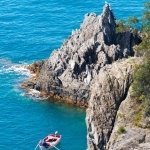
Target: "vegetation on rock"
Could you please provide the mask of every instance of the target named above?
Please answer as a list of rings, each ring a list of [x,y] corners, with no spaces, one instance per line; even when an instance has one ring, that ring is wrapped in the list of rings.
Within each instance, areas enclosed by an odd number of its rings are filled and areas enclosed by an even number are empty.
[[[137,114],[134,119],[135,125],[138,125],[142,118],[142,114],[146,115],[143,117],[150,117],[150,2],[146,2],[144,5],[144,11],[143,16],[139,19],[135,17],[129,17],[127,21],[123,20],[117,21],[117,25],[116,30],[117,32],[132,31],[133,33],[137,33],[139,29],[140,32],[139,33],[142,39],[142,41],[139,45],[134,47],[135,52],[136,56],[142,56],[143,58],[143,63],[139,66],[136,67],[136,70],[134,76],[134,81],[132,86],[133,92],[133,94],[132,95],[134,99],[136,99],[140,106],[138,107],[142,108],[137,113]]]
[[[139,54],[143,56],[143,64],[140,65],[137,69],[137,70],[134,75],[133,90],[133,96],[140,102],[144,109],[143,108],[145,116],[150,116],[150,2],[146,2],[148,3],[145,3],[145,9],[144,14],[141,20],[141,27],[142,43],[134,49]]]
[[[117,132],[119,133],[117,134],[124,134],[126,131],[124,127],[122,126],[119,127]]]

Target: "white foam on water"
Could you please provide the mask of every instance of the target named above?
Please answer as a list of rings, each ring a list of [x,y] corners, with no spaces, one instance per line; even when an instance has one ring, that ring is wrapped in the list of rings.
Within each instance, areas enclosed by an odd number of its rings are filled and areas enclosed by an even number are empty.
[[[40,96],[40,92],[34,89],[30,89],[29,93],[27,94],[34,96],[38,96],[39,97]]]
[[[24,91],[23,93],[20,93],[20,96],[24,97],[25,95]]]
[[[32,99],[35,100],[39,100],[37,101],[41,100],[45,100],[47,99],[43,97],[43,98],[39,95],[41,95],[41,92],[37,90],[33,89],[30,89],[28,92],[23,94],[22,96],[28,95],[26,96],[28,96]]]
[[[24,75],[25,76],[30,77],[31,75],[30,71],[28,70],[26,65],[14,65],[12,66],[7,68],[4,70],[8,73],[10,73],[14,72],[20,75]]]
[[[20,78],[29,78],[35,76],[35,74],[31,74],[31,72],[27,68],[29,64],[21,63],[19,64],[13,63],[8,59],[0,59],[0,75],[2,75],[7,74],[5,75],[14,74],[18,75],[20,76],[16,78],[18,78],[18,81],[20,81]],[[32,99],[37,100],[42,100],[44,99],[40,97],[40,92],[34,89],[30,89],[30,91],[26,92],[23,91],[23,92],[19,90],[19,87],[15,85],[14,87],[14,91],[17,93],[19,93],[19,95],[25,97],[23,96],[28,96]],[[18,82],[17,83],[18,85]]]
[[[15,73],[19,75],[24,75],[22,76],[30,77],[34,75],[35,74],[31,74],[29,70],[27,68],[28,64],[16,64],[11,62],[10,60],[6,59],[0,59],[0,74],[4,74]]]

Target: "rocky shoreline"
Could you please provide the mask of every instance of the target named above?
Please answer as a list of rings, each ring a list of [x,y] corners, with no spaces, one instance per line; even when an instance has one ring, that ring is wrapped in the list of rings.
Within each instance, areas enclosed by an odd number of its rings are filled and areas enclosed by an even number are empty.
[[[138,34],[131,31],[116,32],[117,24],[113,13],[109,5],[110,4],[105,4],[102,14],[98,15],[94,13],[85,15],[85,18],[79,29],[74,30],[71,36],[67,39],[59,49],[53,51],[50,57],[46,60],[32,64],[27,68],[35,75],[22,83],[22,87],[28,92],[31,90],[35,90],[39,92],[39,96],[49,99],[71,104],[82,107],[87,108],[86,122],[88,131],[87,140],[89,150],[120,150],[133,149],[135,148],[140,149],[140,145],[150,141],[146,140],[139,142],[139,138],[135,138],[131,143],[126,141],[123,148],[121,145],[124,138],[117,140],[115,129],[118,127],[116,127],[117,115],[120,110],[120,106],[127,98],[133,79],[134,70],[136,66],[142,63],[142,59],[134,56],[135,55],[133,47],[141,42],[141,38]],[[133,135],[137,135],[139,131],[143,131],[143,129],[136,128]],[[148,137],[150,134],[144,136]]]
[[[64,43],[58,50],[54,50],[50,57],[46,61],[37,62],[33,64],[28,67],[32,73],[36,74],[33,78],[29,79],[22,84],[22,87],[27,90],[32,89],[39,91],[41,94],[41,96],[58,99],[63,101],[67,103],[71,103],[83,107],[87,107],[89,98],[91,94],[90,87],[95,77],[105,65],[110,64],[118,60],[123,58],[127,58],[134,55],[133,46],[140,41],[139,37],[131,32],[127,31],[122,33],[116,33],[116,25],[114,16],[108,4],[104,6],[104,9],[101,15],[97,15],[93,13],[85,15],[85,19],[81,25],[80,29],[73,31],[71,36]]]
[[[68,89],[61,86],[56,85],[58,84],[52,85],[51,84],[51,88],[49,92],[45,91],[40,91],[36,89],[34,89],[34,87],[36,84],[40,71],[41,67],[43,62],[35,62],[35,63],[30,65],[26,67],[30,72],[31,73],[31,77],[26,80],[21,84],[21,88],[25,89],[26,94],[28,95],[32,95],[33,97],[37,97],[46,100],[55,101],[57,102],[64,103],[75,106],[83,108],[87,108],[88,106],[88,102],[83,96],[81,100],[76,96],[79,96],[79,93],[85,93],[86,97],[90,97],[90,91],[87,89],[79,89],[73,88],[69,90]]]

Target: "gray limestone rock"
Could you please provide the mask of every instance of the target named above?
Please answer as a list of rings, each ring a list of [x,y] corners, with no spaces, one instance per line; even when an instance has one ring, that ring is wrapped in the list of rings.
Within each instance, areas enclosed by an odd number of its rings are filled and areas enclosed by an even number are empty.
[[[134,125],[136,114],[137,116],[137,111],[138,105],[135,99],[132,98],[131,95],[132,88],[131,87],[126,98],[121,104],[117,113],[117,115],[113,129],[108,143],[107,144],[107,149],[112,150],[149,150],[150,148],[150,131],[149,129],[144,127],[143,129],[142,124],[145,124],[143,120],[140,122],[141,126],[142,127],[137,126]],[[125,130],[126,131],[122,133],[118,133],[118,131],[120,127],[123,127]],[[147,124],[148,126],[148,123]]]
[[[125,98],[127,94],[129,88],[132,81],[133,67],[131,62],[133,61],[134,63],[134,59],[128,59],[126,60],[118,61],[114,63],[111,65],[107,65],[101,69],[99,73],[95,78],[92,85],[91,86],[91,95],[88,108],[87,111],[87,115],[86,119],[88,131],[88,149],[91,150],[105,150],[113,129],[117,112],[120,104]]]
[[[53,52],[47,61],[46,59],[39,71],[38,76],[31,87],[43,92],[44,90],[47,94],[52,92],[57,94],[57,90],[59,87],[64,89],[68,94],[65,96],[70,97],[74,90],[79,90],[77,89],[88,91],[88,96],[91,94],[89,88],[92,82],[95,77],[106,64],[111,64],[115,61],[119,59],[133,55],[132,47],[136,44],[135,39],[131,32],[125,32],[119,34],[115,32],[116,25],[115,20],[113,13],[108,4],[106,4],[101,15],[97,15],[93,13],[85,15],[85,18],[80,28],[72,32],[72,34],[64,43],[58,50],[53,51]],[[78,99],[82,99],[80,91],[76,96]],[[51,86],[57,86],[57,88],[51,88]],[[88,100],[89,96],[84,98]]]

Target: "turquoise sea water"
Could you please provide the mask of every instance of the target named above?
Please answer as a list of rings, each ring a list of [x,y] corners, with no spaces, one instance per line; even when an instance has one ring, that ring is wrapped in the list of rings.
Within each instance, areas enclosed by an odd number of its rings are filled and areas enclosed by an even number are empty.
[[[14,0],[1,0],[0,3],[0,150],[33,150],[39,140],[51,132],[57,130],[64,136],[59,147],[62,150],[86,150],[86,136],[85,113],[83,110],[58,104],[54,104],[49,102],[38,101],[30,97],[26,97],[23,92],[18,87],[21,81],[28,76],[28,72],[22,69],[21,65],[33,63],[33,61],[47,58],[53,50],[59,47],[65,38],[71,33],[72,29],[78,28],[83,19],[85,13],[92,12],[100,13],[104,2],[103,0],[86,0],[84,1],[78,0]],[[112,7],[117,18],[125,18],[132,15],[140,17],[142,13],[144,0],[110,0]]]

